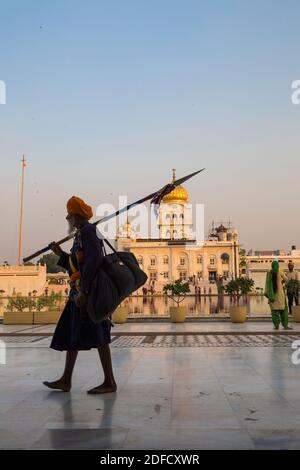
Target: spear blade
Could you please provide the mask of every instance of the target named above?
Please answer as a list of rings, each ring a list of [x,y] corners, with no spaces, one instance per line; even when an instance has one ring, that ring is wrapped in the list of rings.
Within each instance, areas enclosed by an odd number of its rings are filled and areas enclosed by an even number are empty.
[[[175,186],[177,186],[184,183],[184,182],[188,180],[194,176],[205,170],[205,168],[203,168],[186,176],[179,179],[178,179],[174,182]]]

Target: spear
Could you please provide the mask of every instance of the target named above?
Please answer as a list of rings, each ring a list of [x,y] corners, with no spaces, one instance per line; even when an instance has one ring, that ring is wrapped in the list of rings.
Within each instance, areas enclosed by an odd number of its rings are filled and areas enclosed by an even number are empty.
[[[114,213],[108,215],[97,221],[93,222],[93,225],[97,225],[111,219],[128,210],[151,199],[154,203],[159,203],[162,197],[169,193],[177,186],[183,183],[204,170],[203,168],[186,176],[185,176],[174,181],[170,184],[165,185],[164,187],[159,190],[144,197],[126,206],[119,210]],[[27,257],[23,258],[23,262],[25,263],[46,252],[50,250],[50,245],[47,246],[34,253]],[[74,237],[75,231],[67,236],[55,243],[58,245],[60,245],[68,241]]]

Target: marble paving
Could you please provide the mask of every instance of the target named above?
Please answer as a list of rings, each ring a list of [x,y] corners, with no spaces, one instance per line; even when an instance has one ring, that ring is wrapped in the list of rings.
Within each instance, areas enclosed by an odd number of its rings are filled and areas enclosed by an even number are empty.
[[[128,322],[124,324],[116,324],[112,330],[112,332],[123,333],[138,333],[145,334],[148,332],[157,332],[161,333],[168,332],[172,332],[176,333],[180,332],[201,333],[216,332],[237,334],[235,333],[262,333],[273,332],[273,327],[270,317],[269,321],[248,322],[248,321],[242,324],[234,324],[230,322],[220,321],[216,322],[212,321],[206,322],[197,322],[173,323],[169,322],[163,323],[154,321],[145,323],[141,322]],[[38,335],[40,333],[47,333],[52,334],[56,325],[5,325],[0,323],[0,335],[4,335],[7,333],[17,333]],[[293,323],[291,320],[291,324],[295,333],[300,333],[300,323]]]
[[[178,335],[166,334],[136,335],[112,336],[111,348],[146,348],[201,347],[284,347],[282,346],[290,347],[293,341],[300,340],[300,334],[269,335],[263,334],[252,335],[244,333],[239,335],[237,334],[232,335],[228,334],[224,335],[218,334],[206,334],[200,335],[192,334]],[[0,340],[6,348],[45,347],[50,347],[51,337],[39,336],[31,335],[33,336],[1,336]]]
[[[88,396],[86,390],[100,383],[102,374],[96,351],[81,352],[75,370],[72,392],[68,393],[50,391],[42,385],[42,381],[57,379],[64,363],[64,354],[48,349],[49,337],[33,342],[7,343],[5,363],[0,364],[0,449],[207,449],[300,449],[300,365],[295,365],[291,362],[293,334],[280,345],[274,343],[263,345],[259,342],[251,347],[237,344],[202,347],[190,345],[178,347],[172,343],[161,347],[145,346],[111,347],[115,373],[119,388],[117,393],[100,396]]]

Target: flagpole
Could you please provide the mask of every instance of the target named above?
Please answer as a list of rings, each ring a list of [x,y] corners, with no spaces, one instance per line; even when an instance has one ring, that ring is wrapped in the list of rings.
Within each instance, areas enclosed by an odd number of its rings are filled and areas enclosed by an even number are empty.
[[[22,236],[23,216],[23,209],[24,189],[24,181],[26,162],[24,154],[23,157],[21,161],[22,163],[22,175],[21,190],[21,194],[20,213],[20,218],[19,235],[19,239],[18,258],[18,266],[22,265],[21,264],[22,241]]]

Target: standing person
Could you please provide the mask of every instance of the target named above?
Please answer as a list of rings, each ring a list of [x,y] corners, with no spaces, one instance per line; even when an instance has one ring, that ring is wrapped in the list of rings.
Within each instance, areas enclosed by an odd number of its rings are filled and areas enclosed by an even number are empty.
[[[264,295],[268,298],[268,302],[270,306],[274,328],[274,329],[278,330],[281,323],[285,330],[292,329],[288,325],[288,310],[286,298],[284,288],[284,284],[286,283],[287,279],[284,273],[279,270],[279,264],[277,260],[272,262],[271,270],[267,274],[266,278],[265,293]]]
[[[287,294],[288,298],[289,313],[292,314],[292,307],[295,299],[295,303],[298,307],[299,303],[299,299],[298,288],[297,288],[293,290],[288,290]],[[288,281],[293,280],[299,281],[298,280],[298,273],[294,271],[294,263],[291,261],[289,261],[288,266],[289,272],[288,270],[287,277]]]
[[[50,347],[59,351],[66,351],[66,359],[64,372],[58,380],[51,382],[45,381],[44,385],[51,389],[57,389],[66,392],[70,391],[74,366],[78,355],[78,351],[97,348],[104,373],[104,382],[100,385],[91,389],[86,393],[97,394],[115,392],[117,388],[113,373],[110,349],[111,336],[110,335],[111,324],[108,319],[98,324],[93,323],[89,317],[86,310],[87,299],[93,278],[102,260],[103,241],[98,238],[96,231],[96,226],[88,222],[93,215],[91,207],[78,197],[72,196],[67,203],[67,218],[70,234],[76,229],[73,245],[70,255],[65,252],[54,242],[50,245],[53,252],[59,256],[58,264],[69,271],[70,279],[70,288],[69,297],[56,328]]]

